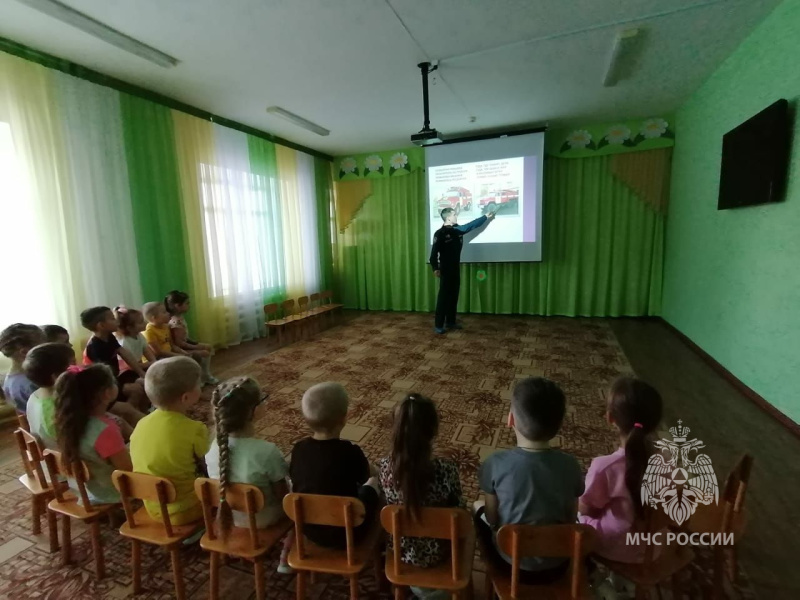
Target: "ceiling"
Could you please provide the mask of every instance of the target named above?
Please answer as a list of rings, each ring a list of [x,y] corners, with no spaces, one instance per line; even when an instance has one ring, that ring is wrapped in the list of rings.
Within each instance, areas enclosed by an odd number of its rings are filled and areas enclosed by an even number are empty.
[[[431,86],[431,124],[446,135],[537,124],[565,125],[662,115],[678,108],[780,0],[291,0],[61,0],[72,7],[124,33],[179,59],[180,65],[166,70],[58,21],[15,0],[0,0],[0,35],[323,152],[339,154],[409,146],[409,135],[422,127],[421,82],[417,62],[441,61]],[[643,44],[628,77],[614,87],[603,87],[602,82],[616,32],[636,26],[644,28]],[[328,137],[319,137],[264,111],[271,105],[281,106],[332,131]]]

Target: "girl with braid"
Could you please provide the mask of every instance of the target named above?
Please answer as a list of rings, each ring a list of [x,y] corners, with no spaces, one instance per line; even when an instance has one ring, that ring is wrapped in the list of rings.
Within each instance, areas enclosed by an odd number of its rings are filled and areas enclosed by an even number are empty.
[[[224,500],[227,486],[231,483],[243,483],[256,486],[263,492],[265,500],[264,508],[256,514],[256,526],[263,529],[283,518],[282,501],[288,490],[286,479],[288,466],[276,444],[255,437],[255,423],[264,416],[265,401],[267,397],[261,390],[257,382],[251,378],[237,377],[224,382],[215,389],[212,396],[215,426],[215,439],[206,457],[209,476],[220,481],[221,502],[218,514],[218,529],[221,536],[226,536],[232,525],[239,527],[248,527],[247,515],[238,511],[232,511]],[[284,572],[285,555],[278,570]]]
[[[55,423],[56,437],[59,449],[68,463],[80,459],[88,465],[91,479],[85,484],[91,504],[119,503],[121,498],[111,482],[111,474],[116,469],[129,471],[133,470],[130,456],[119,427],[106,413],[109,406],[117,398],[117,381],[109,367],[104,364],[98,364],[85,368],[72,366],[59,376],[55,384]],[[70,486],[78,493],[74,480],[70,478]]]

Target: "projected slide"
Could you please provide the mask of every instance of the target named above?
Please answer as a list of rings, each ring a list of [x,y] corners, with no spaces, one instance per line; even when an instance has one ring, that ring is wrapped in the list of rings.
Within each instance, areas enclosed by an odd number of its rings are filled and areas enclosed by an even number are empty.
[[[443,224],[440,214],[443,208],[452,208],[456,213],[457,223],[463,225],[493,211],[497,216],[492,222],[465,234],[461,257],[463,263],[540,261],[542,252],[542,183],[544,144],[544,133],[532,132],[487,139],[456,142],[426,147],[426,169],[427,173],[429,240]]]
[[[525,189],[525,157],[510,158],[436,167],[429,168],[429,196],[431,204],[431,227],[434,231],[441,226],[441,209],[450,208],[455,210],[460,223],[465,223],[489,212],[495,212],[497,216],[495,223],[473,239],[472,243],[514,243],[535,241],[534,219],[525,219],[526,207],[522,199],[526,198]],[[535,193],[530,193],[528,210],[531,217]]]

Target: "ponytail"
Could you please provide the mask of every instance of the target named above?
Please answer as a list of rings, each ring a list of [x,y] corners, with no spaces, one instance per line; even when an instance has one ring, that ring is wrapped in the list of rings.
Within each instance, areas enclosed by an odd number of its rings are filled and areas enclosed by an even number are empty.
[[[634,378],[620,378],[613,384],[610,396],[608,413],[626,439],[624,446],[625,454],[625,484],[633,505],[636,516],[641,518],[645,512],[641,501],[641,486],[653,448],[649,437],[659,425],[662,415],[662,400],[657,390],[645,382]]]
[[[143,317],[142,313],[135,309],[129,309],[124,306],[116,306],[113,310],[115,316],[118,322],[118,332],[127,337],[132,337],[131,330],[138,317]]]
[[[77,367],[70,367],[59,376],[55,384],[55,422],[57,443],[67,465],[80,459],[80,443],[100,394],[117,383],[110,368],[104,364],[96,364],[84,369]]]
[[[222,539],[226,539],[233,524],[233,515],[226,498],[227,489],[230,483],[230,455],[229,438],[230,434],[240,432],[252,421],[256,407],[263,401],[264,397],[256,381],[250,378],[235,378],[226,381],[213,390],[211,402],[215,421],[215,433],[219,454],[220,505],[217,514],[217,523],[218,533]]]
[[[432,400],[416,394],[411,394],[402,401],[395,413],[392,440],[391,466],[395,482],[401,492],[403,503],[409,510],[412,517],[418,516],[433,478],[432,443],[438,431],[438,416],[435,405]]]

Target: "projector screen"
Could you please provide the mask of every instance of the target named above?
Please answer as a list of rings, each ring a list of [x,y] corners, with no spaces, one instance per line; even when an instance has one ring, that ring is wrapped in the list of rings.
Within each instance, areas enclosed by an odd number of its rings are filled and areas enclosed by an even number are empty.
[[[536,133],[483,140],[426,147],[429,227],[428,235],[429,253],[433,235],[443,224],[440,213],[443,208],[450,207],[456,210],[458,224],[463,225],[489,212],[496,212],[496,220],[465,235],[461,262],[525,262],[541,260],[542,175],[543,169],[544,132]]]

